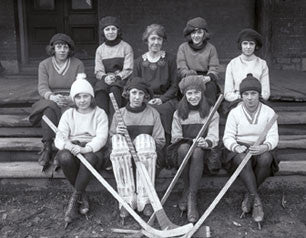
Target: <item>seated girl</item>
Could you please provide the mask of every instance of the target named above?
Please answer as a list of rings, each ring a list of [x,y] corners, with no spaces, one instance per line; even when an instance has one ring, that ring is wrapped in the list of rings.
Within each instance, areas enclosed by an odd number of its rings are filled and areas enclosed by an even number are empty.
[[[160,153],[165,144],[165,134],[158,111],[146,103],[152,98],[153,94],[149,86],[142,78],[134,77],[127,84],[125,90],[125,95],[129,101],[126,107],[120,109],[125,125],[119,122],[116,114],[114,115],[110,129],[110,133],[112,144],[112,152],[110,157],[112,162],[114,172],[117,185],[118,193],[130,204],[133,209],[137,208],[138,211],[143,211],[144,216],[150,216],[154,213],[147,194],[138,172],[136,170],[136,184],[137,188],[135,190],[135,185],[130,152],[125,138],[124,133],[127,129],[131,138],[133,141],[139,158],[145,165],[152,180],[153,185],[155,180],[156,162],[157,157]],[[120,217],[123,219],[128,216],[128,212],[124,208],[120,206]]]
[[[72,84],[71,88],[70,95],[76,106],[65,111],[60,120],[58,128],[59,132],[56,134],[55,145],[59,150],[56,156],[59,164],[62,169],[65,176],[72,186],[73,190],[65,215],[65,221],[67,226],[73,219],[77,217],[78,211],[82,214],[86,214],[89,210],[89,203],[85,191],[91,177],[89,170],[76,158],[77,154],[81,153],[92,166],[97,169],[105,164],[105,159],[103,156],[102,150],[107,141],[108,133],[108,117],[104,111],[95,105],[93,88],[87,80],[83,79],[78,79]]]
[[[180,90],[184,96],[178,105],[178,109],[174,113],[172,125],[172,143],[176,143],[178,147],[178,163],[181,164],[191,145],[193,140],[197,135],[203,125],[207,121],[207,117],[211,109],[205,95],[205,84],[202,80],[198,80],[197,76],[186,76],[179,84]],[[197,194],[201,178],[203,173],[204,161],[208,164],[208,168],[210,168],[209,154],[210,150],[218,144],[219,138],[219,114],[216,112],[209,124],[207,132],[197,141],[197,145],[186,166],[183,172],[184,188],[181,198],[178,203],[179,209],[183,212],[187,210],[187,217],[188,221],[194,223],[198,220],[199,216],[197,205]]]

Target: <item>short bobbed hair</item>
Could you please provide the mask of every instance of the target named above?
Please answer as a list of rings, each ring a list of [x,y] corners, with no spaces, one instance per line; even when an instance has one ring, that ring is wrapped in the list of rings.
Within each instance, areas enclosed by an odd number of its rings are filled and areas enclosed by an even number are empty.
[[[55,54],[55,44],[53,45],[47,45],[46,47],[46,51],[49,56],[54,56]],[[68,58],[73,56],[74,54],[74,49],[71,48],[70,45],[65,42],[62,42],[62,44],[67,44],[69,47]],[[57,42],[56,44],[58,44]]]
[[[147,26],[143,34],[142,39],[145,43],[147,43],[149,36],[154,33],[158,35],[160,37],[164,39],[162,40],[167,40],[167,37],[165,27],[159,24],[152,24],[148,26]]]

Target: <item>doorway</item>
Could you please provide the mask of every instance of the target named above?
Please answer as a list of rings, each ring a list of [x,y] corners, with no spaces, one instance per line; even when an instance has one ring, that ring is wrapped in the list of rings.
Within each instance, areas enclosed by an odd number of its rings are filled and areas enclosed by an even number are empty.
[[[45,49],[53,35],[60,32],[69,35],[74,40],[76,47],[75,52],[75,56],[83,60],[87,60],[94,59],[95,55],[95,51],[98,46],[99,41],[98,30],[98,26],[97,1],[95,0],[24,0],[25,11],[26,27],[27,53],[29,61],[34,61],[46,58],[46,51]]]

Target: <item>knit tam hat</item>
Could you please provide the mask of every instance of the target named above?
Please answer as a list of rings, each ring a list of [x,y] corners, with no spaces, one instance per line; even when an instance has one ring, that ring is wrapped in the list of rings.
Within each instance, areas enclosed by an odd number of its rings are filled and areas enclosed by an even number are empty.
[[[149,84],[145,82],[142,78],[138,77],[135,77],[128,81],[127,85],[126,83],[125,91],[127,92],[132,89],[135,88],[139,90],[142,90],[150,99],[153,98],[153,91],[151,89]]]
[[[120,26],[120,22],[118,18],[111,16],[107,16],[102,18],[101,17],[100,24],[101,30],[102,30],[106,27],[112,25],[116,26],[119,30]]]
[[[53,46],[58,43],[64,43],[68,44],[71,50],[74,50],[75,45],[73,40],[67,35],[63,33],[58,33],[54,35],[53,36],[51,39],[49,44],[52,46]]]
[[[94,96],[94,92],[93,88],[90,83],[86,80],[86,74],[84,73],[79,73],[76,78],[76,79],[72,85],[71,87],[70,94],[71,97],[73,101],[75,97],[75,96],[80,93],[85,93],[90,94],[93,98]]]
[[[185,94],[187,90],[191,89],[195,89],[200,90],[203,92],[204,92],[206,88],[205,83],[199,76],[195,75],[191,75],[183,78],[179,84],[179,87],[182,94]]]
[[[263,40],[261,35],[256,31],[252,29],[248,28],[246,28],[239,32],[237,41],[238,45],[238,48],[241,49],[241,43],[244,41],[254,41],[256,44],[256,49],[260,49],[262,46],[262,42]]]
[[[207,30],[207,23],[205,19],[201,17],[197,17],[188,21],[185,28],[184,27],[183,33],[185,37],[192,33],[194,30],[199,29],[203,29]]]
[[[259,92],[257,93],[261,94],[261,84],[257,78],[253,77],[253,76],[250,72],[245,79],[244,78],[240,84],[240,94],[242,95],[244,91],[249,91],[253,90]]]

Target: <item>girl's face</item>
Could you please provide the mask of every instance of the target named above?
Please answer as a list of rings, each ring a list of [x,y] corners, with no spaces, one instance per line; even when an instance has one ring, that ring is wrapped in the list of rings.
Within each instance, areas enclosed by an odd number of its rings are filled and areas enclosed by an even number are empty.
[[[242,41],[241,44],[242,52],[245,56],[249,56],[253,55],[255,50],[256,44],[254,41]]]
[[[159,36],[155,33],[151,33],[147,40],[148,48],[148,50],[151,52],[156,53],[160,51],[161,51],[163,42],[163,38]]]
[[[196,30],[191,33],[191,37],[193,44],[198,45],[202,44],[203,42],[203,41],[205,34],[205,30],[203,29],[198,29]]]
[[[113,25],[110,25],[108,26],[103,29],[104,33],[105,36],[107,40],[112,41],[116,39],[118,35],[118,29],[117,27]]]
[[[129,92],[129,99],[130,105],[132,108],[136,108],[141,106],[144,100],[145,94],[145,92],[141,90],[134,88],[132,88]]]
[[[196,89],[190,89],[188,90],[187,90],[185,94],[186,96],[187,101],[193,106],[197,106],[200,102],[202,97],[202,92]]]
[[[242,93],[242,99],[245,106],[248,110],[252,112],[256,110],[258,106],[259,102],[259,94],[258,92],[253,90],[249,90]]]
[[[55,54],[55,58],[59,61],[65,61],[68,57],[69,50],[69,46],[70,45],[66,44],[59,43],[54,45]]]
[[[79,111],[84,111],[90,108],[91,100],[92,96],[90,94],[86,93],[80,93],[76,95],[74,99],[76,106]]]

